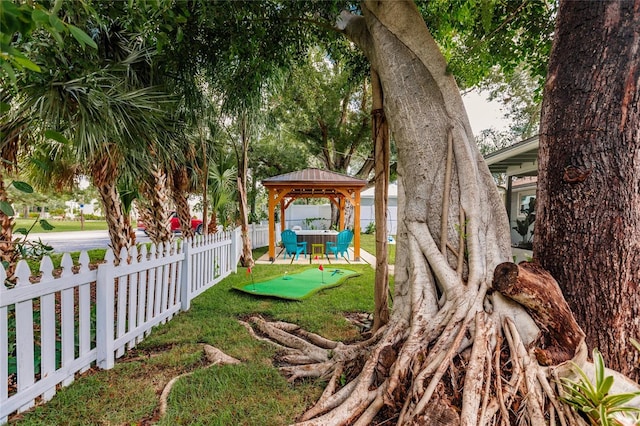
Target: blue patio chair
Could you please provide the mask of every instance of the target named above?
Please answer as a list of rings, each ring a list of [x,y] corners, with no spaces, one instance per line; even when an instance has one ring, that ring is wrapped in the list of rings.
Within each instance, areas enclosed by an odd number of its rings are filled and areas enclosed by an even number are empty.
[[[295,260],[298,260],[299,254],[304,252],[305,259],[307,255],[307,242],[297,242],[297,236],[294,231],[288,229],[281,232],[281,239],[283,244],[285,248],[284,253],[284,259],[288,255],[292,258],[291,261],[293,261],[293,257],[295,254]]]
[[[327,256],[329,253],[333,253],[337,260],[340,253],[344,259],[348,260],[348,248],[353,238],[353,231],[349,230],[344,230],[339,232],[336,239],[336,242],[328,241],[326,244],[327,252]]]

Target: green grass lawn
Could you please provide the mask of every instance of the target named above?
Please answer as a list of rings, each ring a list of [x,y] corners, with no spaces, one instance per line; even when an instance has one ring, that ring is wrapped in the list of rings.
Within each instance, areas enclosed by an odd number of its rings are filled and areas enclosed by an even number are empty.
[[[55,227],[54,229],[49,231],[42,229],[39,223],[36,223],[32,230],[29,232],[34,233],[59,232],[88,230],[107,230],[107,225],[106,221],[85,221],[83,229],[81,229],[81,222],[78,220],[47,220],[48,223]],[[34,224],[35,220],[31,219],[17,219],[14,226],[14,230],[21,228],[29,229]]]
[[[88,253],[90,263],[101,263],[104,259],[106,249],[92,249],[87,251],[87,255]],[[26,259],[27,263],[29,266],[33,274],[37,274],[39,270],[40,266],[41,260],[37,259]],[[51,253],[49,256],[52,261],[54,269],[59,268],[62,260],[63,254],[61,253]],[[70,254],[75,266],[79,265],[80,252],[72,252]]]
[[[361,234],[360,240],[361,248],[371,254],[375,256],[375,234]],[[388,264],[395,265],[395,260],[396,244],[388,244]]]
[[[360,276],[348,279],[341,286],[322,291],[303,301],[291,301],[253,296],[231,288],[251,281],[244,268],[193,300],[190,311],[181,313],[166,324],[154,329],[150,336],[108,371],[91,371],[57,394],[51,401],[13,420],[9,424],[32,425],[58,424],[73,425],[102,424],[150,424],[157,406],[159,394],[170,379],[182,373],[193,371],[192,375],[180,379],[173,388],[169,400],[167,415],[153,423],[160,425],[283,425],[292,423],[320,396],[324,383],[314,380],[306,380],[290,384],[273,365],[274,347],[252,338],[238,320],[250,315],[257,314],[267,318],[293,322],[311,331],[332,339],[348,341],[359,338],[359,331],[344,318],[346,312],[372,312],[374,306],[373,297],[374,271],[369,265],[349,265],[350,269],[359,272]],[[209,344],[242,361],[242,364],[205,368],[202,343]],[[310,266],[276,265],[256,265],[252,270],[254,280],[258,281],[303,270]],[[253,253],[257,259],[266,249]]]

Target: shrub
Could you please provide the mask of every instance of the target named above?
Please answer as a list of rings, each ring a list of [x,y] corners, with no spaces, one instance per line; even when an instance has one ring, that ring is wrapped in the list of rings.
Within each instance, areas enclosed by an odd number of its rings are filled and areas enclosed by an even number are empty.
[[[104,218],[98,215],[92,214],[84,214],[84,219],[87,220],[103,220]]]
[[[375,222],[370,222],[366,227],[366,228],[364,232],[366,234],[374,234],[375,232]]]
[[[574,371],[580,376],[580,380],[576,382],[566,378],[561,379],[561,384],[565,393],[561,400],[586,417],[592,425],[603,425],[638,424],[640,417],[640,412],[637,408],[625,406],[626,403],[640,395],[640,392],[610,395],[609,392],[614,382],[613,376],[605,376],[605,367],[603,358],[597,349],[593,349],[593,360],[595,368],[595,385],[580,367],[574,366]]]

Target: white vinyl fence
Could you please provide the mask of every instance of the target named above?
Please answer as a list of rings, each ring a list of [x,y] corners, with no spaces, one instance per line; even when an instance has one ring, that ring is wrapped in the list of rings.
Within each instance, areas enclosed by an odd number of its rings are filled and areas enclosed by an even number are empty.
[[[145,338],[154,326],[167,322],[177,313],[189,309],[191,300],[237,270],[237,264],[242,248],[239,228],[158,247],[152,245],[148,252],[144,244],[139,252],[136,248],[120,253],[118,266],[114,265],[115,256],[111,250],[106,251],[105,263],[90,271],[87,252],[80,253],[79,266],[74,266],[70,254],[65,254],[61,262],[62,272],[59,276],[53,276],[53,265],[49,256],[43,259],[40,266],[41,275],[37,283],[33,283],[29,267],[25,261],[19,261],[15,274],[16,284],[12,289],[0,284],[0,424],[5,423],[10,414],[31,409],[39,398],[46,402],[54,396],[58,385],[65,386],[73,382],[75,374],[84,372],[94,365],[104,369],[113,368],[116,359]],[[268,226],[253,226],[250,235],[256,241],[268,241]],[[0,282],[5,283],[6,272],[0,264]]]
[[[251,224],[249,231],[249,236],[252,243],[252,249],[269,246],[268,224]],[[280,223],[275,223],[275,234],[276,244],[281,240],[280,229]]]

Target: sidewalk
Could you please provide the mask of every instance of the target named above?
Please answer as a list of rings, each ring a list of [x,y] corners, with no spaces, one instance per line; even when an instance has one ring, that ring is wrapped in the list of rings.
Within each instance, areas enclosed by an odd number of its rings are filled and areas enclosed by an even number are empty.
[[[514,263],[518,263],[522,261],[528,261],[532,259],[533,257],[533,253],[531,250],[527,250],[519,248],[514,247],[512,248],[512,252],[514,259]]]
[[[56,240],[79,239],[85,239],[108,238],[109,236],[107,230],[99,230],[83,231],[80,230],[76,231],[53,232],[39,233],[29,233],[28,238],[30,240],[36,240],[40,239],[45,240],[49,239]]]

